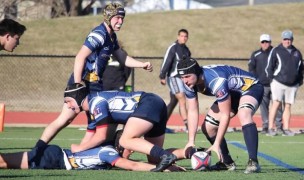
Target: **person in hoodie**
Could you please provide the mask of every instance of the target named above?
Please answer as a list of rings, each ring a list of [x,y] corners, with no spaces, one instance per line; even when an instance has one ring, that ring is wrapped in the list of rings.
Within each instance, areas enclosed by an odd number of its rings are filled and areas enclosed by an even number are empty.
[[[253,73],[260,81],[260,82],[264,87],[264,92],[263,99],[260,105],[260,109],[262,120],[262,129],[261,134],[266,134],[268,131],[269,119],[269,107],[271,99],[270,80],[267,76],[265,70],[265,69],[267,65],[269,55],[273,47],[271,44],[271,36],[268,34],[262,34],[260,37],[260,48],[252,53],[252,54],[249,60],[248,66],[249,72]],[[280,132],[282,133],[282,107],[278,107],[278,112],[275,119],[276,121],[277,133]]]
[[[294,39],[292,30],[286,30],[282,32],[282,40],[280,44],[272,50],[269,56],[268,63],[266,69],[267,76],[272,80],[270,85],[272,93],[272,98],[273,102],[269,114],[269,127],[268,136],[274,136],[278,134],[274,130],[274,120],[277,113],[279,107],[284,101],[283,122],[283,136],[294,136],[294,132],[289,129],[290,118],[291,114],[291,105],[294,104],[298,87],[303,84],[303,61],[301,52],[292,44]]]

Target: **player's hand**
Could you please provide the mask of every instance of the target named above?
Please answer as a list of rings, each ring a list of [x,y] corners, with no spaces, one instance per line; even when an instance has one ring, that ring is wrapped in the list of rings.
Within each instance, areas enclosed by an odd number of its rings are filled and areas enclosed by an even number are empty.
[[[162,85],[166,85],[166,80],[165,79],[161,79],[160,81]]]
[[[153,67],[151,63],[149,62],[144,62],[144,64],[143,69],[148,70],[150,72],[154,71],[153,70]]]
[[[187,152],[195,147],[195,144],[190,142],[188,142],[185,147],[184,150],[186,156],[186,152]]]
[[[212,145],[206,152],[208,152],[208,153],[212,151],[213,151],[217,154],[218,158],[222,163],[223,161],[222,154],[219,146]]]
[[[78,144],[71,144],[71,152],[73,153],[81,151],[80,150],[80,148]]]

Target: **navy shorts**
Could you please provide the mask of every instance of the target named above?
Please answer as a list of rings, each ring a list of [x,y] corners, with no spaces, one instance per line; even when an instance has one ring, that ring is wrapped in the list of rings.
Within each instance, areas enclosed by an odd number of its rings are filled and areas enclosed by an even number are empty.
[[[28,153],[28,163],[29,169],[66,169],[66,168],[63,157],[63,152],[61,148],[59,146],[55,145],[48,145],[45,149],[44,151],[38,150],[37,146],[30,151],[26,153]]]
[[[157,137],[162,135],[165,133],[167,120],[168,120],[167,115],[167,110],[166,105],[162,98],[154,94],[150,93],[143,93],[138,104],[138,106],[135,110],[131,115],[130,117],[135,117],[143,119],[153,123],[153,127],[149,132],[145,134],[145,137]]]
[[[241,97],[245,95],[247,95],[251,96],[257,100],[258,102],[258,104],[260,104],[263,98],[264,88],[262,84],[258,83],[253,85],[247,90],[247,91],[242,94],[238,92],[232,91],[230,91],[231,101],[231,111],[235,114],[239,113],[238,112],[239,102]],[[214,104],[218,104],[217,100]]]

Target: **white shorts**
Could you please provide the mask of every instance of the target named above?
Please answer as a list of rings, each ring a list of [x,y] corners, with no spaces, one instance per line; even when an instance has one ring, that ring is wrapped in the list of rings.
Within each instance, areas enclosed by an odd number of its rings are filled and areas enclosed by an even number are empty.
[[[182,80],[178,77],[174,76],[176,77],[168,77],[167,79],[167,83],[169,87],[172,94],[175,94],[185,92],[184,88],[184,84]]]
[[[278,101],[282,102],[284,97],[284,99],[285,103],[292,104],[294,104],[296,96],[297,91],[299,86],[298,84],[295,86],[289,87],[291,86],[287,86],[279,82],[274,79],[273,80],[270,85],[272,94],[272,99]]]

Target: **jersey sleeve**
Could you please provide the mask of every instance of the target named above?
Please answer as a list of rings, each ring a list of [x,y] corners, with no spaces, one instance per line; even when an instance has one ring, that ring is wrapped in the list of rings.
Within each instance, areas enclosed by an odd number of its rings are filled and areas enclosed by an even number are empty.
[[[104,99],[97,99],[90,103],[91,104],[90,107],[91,120],[89,122],[88,128],[89,126],[91,130],[92,129],[96,128],[97,125],[100,126],[104,125],[109,124],[110,114],[108,104],[106,100]]]
[[[116,161],[120,158],[119,153],[115,150],[113,146],[106,146],[104,147],[100,150],[98,154],[100,161],[105,162],[112,165],[113,166],[115,165]]]
[[[105,35],[100,33],[97,31],[93,31],[91,32],[90,32],[86,38],[86,39],[84,43],[84,45],[88,47],[91,51],[93,51],[103,46],[103,45],[105,41]]]
[[[186,98],[191,99],[198,97],[197,96],[197,91],[192,88],[189,88],[187,85],[183,84],[185,92]]]
[[[229,89],[227,80],[224,78],[218,78],[210,84],[211,90],[212,88],[212,93],[216,98],[218,102],[222,102],[226,100],[228,98],[229,94]]]

